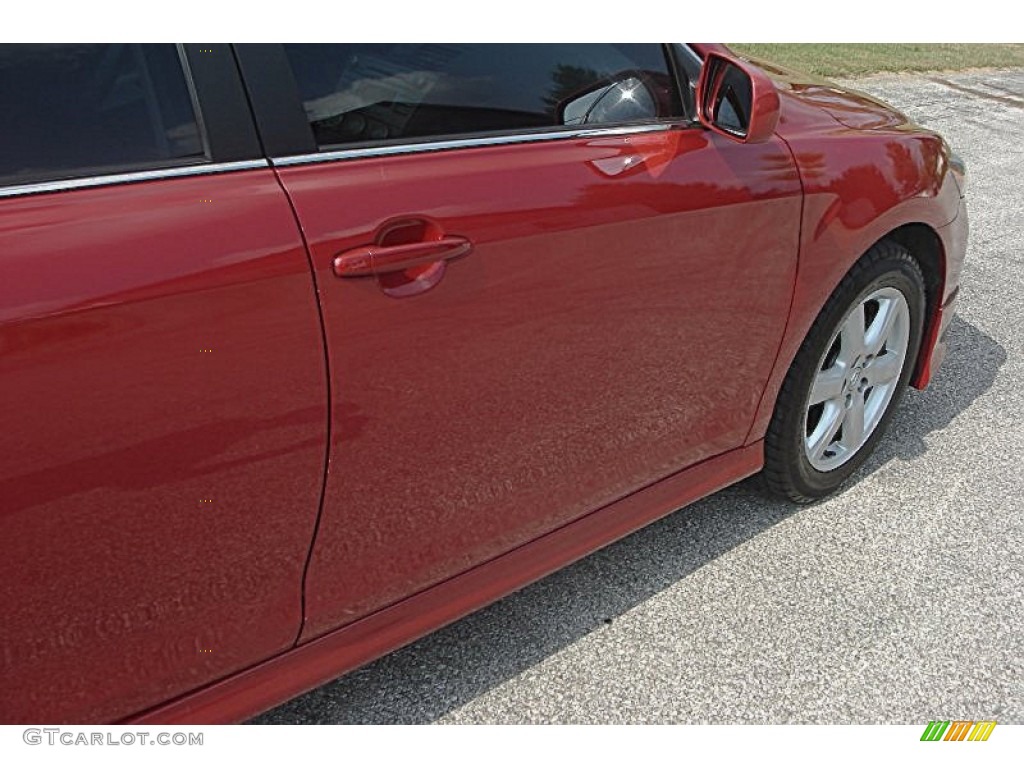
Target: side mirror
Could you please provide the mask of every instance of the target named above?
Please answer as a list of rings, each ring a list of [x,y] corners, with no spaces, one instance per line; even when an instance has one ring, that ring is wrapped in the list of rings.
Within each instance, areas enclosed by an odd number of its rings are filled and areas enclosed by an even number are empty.
[[[766,141],[773,135],[780,116],[780,100],[774,85],[768,77],[757,68],[718,53],[708,52],[705,58],[696,89],[697,112],[699,121],[707,128],[742,143],[754,143]]]

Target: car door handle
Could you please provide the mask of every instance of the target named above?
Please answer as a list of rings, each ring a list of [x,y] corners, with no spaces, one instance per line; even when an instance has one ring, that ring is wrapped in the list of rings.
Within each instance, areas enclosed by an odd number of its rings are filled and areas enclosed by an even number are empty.
[[[454,259],[469,253],[472,247],[471,242],[465,238],[454,236],[447,236],[436,240],[424,241],[392,246],[370,245],[353,248],[338,255],[333,262],[335,274],[340,277],[355,277],[384,274],[403,270],[417,265]]]

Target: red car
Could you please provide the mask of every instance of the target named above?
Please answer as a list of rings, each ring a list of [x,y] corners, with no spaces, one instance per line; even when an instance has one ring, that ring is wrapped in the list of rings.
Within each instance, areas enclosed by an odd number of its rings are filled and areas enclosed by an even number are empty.
[[[0,429],[0,722],[218,722],[244,719],[386,653],[728,484],[762,471],[768,489],[800,503],[819,498],[845,482],[880,440],[906,385],[924,388],[942,358],[965,249],[964,167],[940,137],[863,94],[736,57],[718,45],[0,45]]]

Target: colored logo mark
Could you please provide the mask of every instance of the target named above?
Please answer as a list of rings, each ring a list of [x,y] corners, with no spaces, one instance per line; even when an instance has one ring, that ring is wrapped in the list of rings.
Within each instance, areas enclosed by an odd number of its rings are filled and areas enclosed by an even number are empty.
[[[996,721],[930,721],[921,737],[920,741],[987,741],[997,723]]]

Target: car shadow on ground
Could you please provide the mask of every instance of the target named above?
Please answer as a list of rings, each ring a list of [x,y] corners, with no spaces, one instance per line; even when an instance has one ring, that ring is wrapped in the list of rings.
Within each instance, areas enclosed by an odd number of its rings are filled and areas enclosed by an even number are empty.
[[[927,452],[926,438],[929,434],[943,429],[981,395],[990,389],[1000,368],[1008,358],[1005,349],[990,337],[955,315],[948,329],[949,352],[935,379],[925,391],[908,390],[895,414],[886,436],[861,470],[859,476],[870,473],[894,458],[913,459]]]
[[[411,724],[431,722],[523,672],[691,574],[714,559],[763,532],[803,508],[766,498],[755,477],[693,504],[508,597],[379,660],[262,715],[252,723],[378,723]],[[885,440],[857,477],[864,477],[891,460],[917,457],[927,450],[927,434],[946,427],[991,387],[1007,352],[992,339],[957,316],[949,328],[950,352],[937,378],[925,393],[908,392]]]

